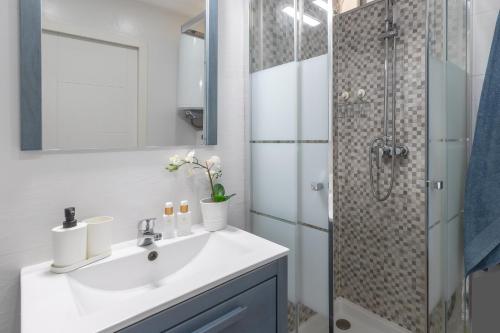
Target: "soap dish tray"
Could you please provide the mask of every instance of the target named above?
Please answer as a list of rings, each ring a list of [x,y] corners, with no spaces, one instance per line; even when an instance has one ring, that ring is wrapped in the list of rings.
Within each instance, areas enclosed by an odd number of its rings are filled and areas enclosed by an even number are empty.
[[[50,271],[57,274],[67,273],[88,265],[103,259],[111,255],[111,251],[104,253],[85,260],[74,264],[72,265],[62,267],[58,266],[54,266],[53,263],[50,267]]]

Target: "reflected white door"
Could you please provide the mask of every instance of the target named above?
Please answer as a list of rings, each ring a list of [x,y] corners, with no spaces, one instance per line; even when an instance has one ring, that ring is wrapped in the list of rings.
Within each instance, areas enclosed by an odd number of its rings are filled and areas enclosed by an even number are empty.
[[[43,149],[77,149],[100,148],[109,149],[138,147],[138,49],[130,47],[57,33],[44,32],[42,38],[42,69],[43,75],[42,94]]]

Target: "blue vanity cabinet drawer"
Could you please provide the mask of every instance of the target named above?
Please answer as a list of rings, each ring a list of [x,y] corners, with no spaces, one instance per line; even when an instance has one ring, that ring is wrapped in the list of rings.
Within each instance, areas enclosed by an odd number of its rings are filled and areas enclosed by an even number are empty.
[[[284,257],[240,276],[180,303],[136,322],[118,331],[120,333],[287,333],[287,258]]]
[[[188,333],[186,332],[199,333],[272,333],[276,333],[276,278],[273,278],[265,282],[195,317],[173,328],[163,331],[166,333]]]

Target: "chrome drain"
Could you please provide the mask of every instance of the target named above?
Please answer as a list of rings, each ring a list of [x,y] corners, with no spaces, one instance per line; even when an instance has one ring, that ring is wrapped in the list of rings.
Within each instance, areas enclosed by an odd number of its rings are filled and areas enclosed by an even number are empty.
[[[351,328],[351,324],[348,320],[344,319],[340,319],[336,321],[336,327],[341,330],[349,330]]]
[[[157,259],[158,257],[158,253],[157,251],[153,251],[148,254],[148,259],[149,261],[153,261]]]

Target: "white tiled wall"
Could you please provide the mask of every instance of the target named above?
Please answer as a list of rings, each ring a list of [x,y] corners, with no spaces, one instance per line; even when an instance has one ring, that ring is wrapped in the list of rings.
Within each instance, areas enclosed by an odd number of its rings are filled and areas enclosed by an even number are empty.
[[[497,18],[500,7],[500,0],[473,0],[472,15],[472,89],[473,117],[472,128],[475,129],[475,120],[479,103],[481,92],[492,40],[495,28]]]

